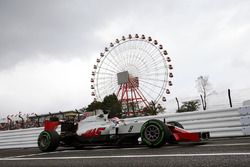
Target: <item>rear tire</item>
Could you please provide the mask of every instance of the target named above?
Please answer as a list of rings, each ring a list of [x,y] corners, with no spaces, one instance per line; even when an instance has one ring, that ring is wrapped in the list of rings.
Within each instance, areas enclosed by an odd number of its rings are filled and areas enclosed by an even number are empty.
[[[170,138],[172,134],[168,127],[161,121],[159,120],[154,119],[150,120],[146,121],[141,128],[141,134],[142,142],[148,146],[149,147],[160,147],[166,144],[166,141],[170,140]]]
[[[60,139],[60,137],[56,131],[42,131],[39,136],[38,139],[38,146],[40,150],[44,152],[55,151],[59,145]]]

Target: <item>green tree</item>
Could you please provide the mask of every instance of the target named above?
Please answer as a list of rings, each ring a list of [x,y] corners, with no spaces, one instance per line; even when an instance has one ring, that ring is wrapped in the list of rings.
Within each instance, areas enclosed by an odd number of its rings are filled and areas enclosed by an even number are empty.
[[[102,109],[102,102],[97,101],[93,101],[91,104],[90,103],[86,109],[86,111],[93,112],[91,111],[95,111],[95,115],[96,114],[96,110],[101,109]]]
[[[149,106],[144,108],[143,111],[144,114],[145,112],[145,115],[157,115],[157,114],[165,111],[165,107],[164,109],[160,104],[155,103],[157,102],[151,101],[149,104]]]
[[[121,104],[118,99],[116,95],[114,94],[110,94],[112,95],[105,96],[103,101],[102,103],[102,107],[101,107],[103,111],[105,114],[109,113],[109,117],[115,117],[113,116],[120,117],[121,117],[122,113]]]
[[[157,114],[160,113],[161,113],[165,112],[166,108],[162,107],[159,103],[157,106]]]
[[[91,111],[95,111],[95,115],[96,114],[96,110],[101,109],[102,109],[104,114],[109,114],[109,117],[121,117],[122,113],[121,104],[118,99],[116,95],[114,94],[110,94],[112,95],[105,96],[102,102],[98,101],[94,101],[90,104],[88,106],[86,109],[86,111],[93,112]]]
[[[118,102],[117,102],[113,104],[110,110],[109,115],[110,118],[115,117],[121,118],[122,114],[121,104]]]
[[[178,113],[184,112],[197,111],[198,110],[200,105],[199,101],[195,100],[191,101],[183,102],[183,104],[180,108],[180,109],[175,112],[179,112]]]

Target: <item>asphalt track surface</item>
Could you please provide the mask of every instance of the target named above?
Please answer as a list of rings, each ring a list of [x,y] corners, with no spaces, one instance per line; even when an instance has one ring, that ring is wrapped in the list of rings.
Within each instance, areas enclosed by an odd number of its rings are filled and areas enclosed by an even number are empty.
[[[148,148],[145,146],[135,146],[119,148],[117,147],[87,147],[81,150],[76,150],[72,148],[60,148],[56,151],[47,153],[40,152],[37,148],[0,150],[0,167],[15,166],[21,167],[38,166],[47,166],[45,167],[54,166],[85,166],[94,166],[111,167],[118,166],[116,167],[127,166],[131,167],[136,166],[148,166],[152,167],[156,166],[173,167],[177,166],[190,167],[250,167],[250,137],[243,137],[241,138],[229,138],[211,139],[205,143],[198,144],[196,143],[184,143],[176,145],[169,145],[159,148]]]

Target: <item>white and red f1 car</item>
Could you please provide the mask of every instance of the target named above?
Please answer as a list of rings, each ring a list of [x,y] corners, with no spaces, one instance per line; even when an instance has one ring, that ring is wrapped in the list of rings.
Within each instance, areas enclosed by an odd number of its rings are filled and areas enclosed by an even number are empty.
[[[145,121],[133,121],[121,120],[117,118],[108,119],[106,115],[101,114],[97,116],[90,116],[83,120],[78,122],[70,121],[49,120],[45,121],[44,131],[41,132],[38,138],[38,146],[41,151],[52,151],[56,150],[58,146],[69,146],[79,148],[89,145],[112,145],[133,144],[135,145],[141,143],[139,142],[141,139],[143,145],[144,144],[150,147],[160,147],[167,143],[176,143],[184,141],[199,142],[205,140],[209,138],[209,132],[190,132],[184,129],[180,123],[176,122],[169,122],[165,123],[165,119],[162,121],[157,119],[153,119]]]

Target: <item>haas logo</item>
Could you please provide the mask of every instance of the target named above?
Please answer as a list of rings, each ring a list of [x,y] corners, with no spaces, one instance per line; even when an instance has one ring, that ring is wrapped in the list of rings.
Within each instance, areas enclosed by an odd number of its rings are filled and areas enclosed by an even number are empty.
[[[104,127],[100,127],[100,128],[91,129],[86,131],[83,135],[85,137],[95,137],[100,136],[101,132],[105,130],[105,128]]]

